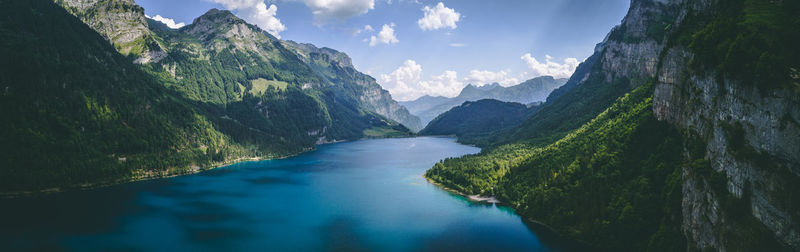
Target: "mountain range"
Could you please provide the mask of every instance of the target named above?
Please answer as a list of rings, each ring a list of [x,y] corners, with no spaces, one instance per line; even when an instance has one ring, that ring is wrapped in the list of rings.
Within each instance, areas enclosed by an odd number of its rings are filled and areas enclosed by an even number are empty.
[[[144,16],[144,10],[132,0],[57,0],[3,1],[2,42],[2,81],[4,88],[2,134],[2,168],[2,191],[6,192],[68,187],[87,187],[133,180],[194,172],[245,159],[276,158],[309,150],[322,143],[368,137],[406,136],[412,134],[409,128],[420,129],[419,119],[411,115],[370,77],[355,70],[346,54],[330,49],[280,40],[226,11],[214,9],[195,19],[191,25],[175,30]]]
[[[493,99],[501,101],[527,104],[539,102],[543,102],[552,91],[565,84],[568,79],[555,79],[550,76],[543,76],[528,80],[517,85],[506,87],[502,86],[497,83],[489,84],[481,86],[477,86],[470,84],[463,88],[458,96],[452,98],[437,96],[435,97],[426,95],[412,101],[400,102],[400,104],[404,106],[409,110],[411,114],[418,116],[421,120],[423,125],[427,125],[433,119],[452,108],[460,105],[467,101],[475,101],[483,99]]]
[[[422,134],[455,134],[462,141],[483,147],[480,153],[441,160],[423,175],[429,180],[464,195],[492,196],[527,220],[599,251],[800,251],[800,67],[800,1],[732,0],[632,0],[627,14],[567,80],[543,76],[512,87],[467,85],[456,98],[426,96],[411,102],[398,103],[368,75],[356,71],[347,55],[329,48],[279,39],[224,10],[212,9],[181,29],[172,29],[143,15],[145,11],[132,0],[28,0],[0,2],[0,191],[3,196],[53,192],[197,172],[238,161],[286,157],[314,149],[318,144],[373,137],[407,137],[420,128]]]

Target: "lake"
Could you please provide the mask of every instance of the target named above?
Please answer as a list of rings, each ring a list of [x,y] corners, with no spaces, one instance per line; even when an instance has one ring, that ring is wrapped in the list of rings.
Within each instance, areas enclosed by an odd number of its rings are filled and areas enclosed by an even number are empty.
[[[479,152],[478,148],[458,144],[452,138],[420,137],[414,138],[365,140],[319,146],[318,150],[287,159],[241,163],[192,175],[138,182],[91,190],[62,193],[29,198],[0,200],[0,250],[137,251],[455,251],[552,251],[561,247],[547,231],[539,231],[527,224],[509,208],[489,204],[475,203],[441,189],[427,182],[421,175],[440,159]]]

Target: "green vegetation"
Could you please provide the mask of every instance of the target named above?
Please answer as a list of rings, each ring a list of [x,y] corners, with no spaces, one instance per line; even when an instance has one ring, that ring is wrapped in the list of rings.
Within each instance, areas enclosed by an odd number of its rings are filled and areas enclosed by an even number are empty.
[[[178,174],[228,161],[237,157],[280,155],[288,152],[266,152],[267,148],[235,143],[217,127],[201,107],[197,107],[164,88],[150,76],[143,73],[126,58],[116,52],[109,43],[80,21],[50,1],[44,0],[4,1],[0,7],[0,56],[0,82],[4,90],[0,104],[0,142],[4,151],[0,152],[0,192],[92,183],[106,183],[167,174]]]
[[[410,136],[409,131],[401,129],[397,129],[382,127],[374,127],[364,130],[364,136],[367,138],[385,138],[402,137],[406,137]]]
[[[174,49],[161,64],[133,65],[132,58],[119,54],[111,44],[84,23],[49,0],[0,2],[0,84],[2,88],[0,132],[0,191],[4,192],[124,182],[144,178],[187,173],[247,158],[276,158],[313,149],[318,137],[311,132],[322,132],[328,140],[356,139],[364,137],[364,129],[389,128],[398,132],[409,132],[405,127],[340,99],[330,90],[301,90],[300,83],[319,82],[320,78],[291,52],[274,43],[269,51],[283,53],[267,59],[249,52],[225,48],[218,51],[205,51],[199,41],[176,31],[154,26],[164,36],[157,38]],[[257,97],[247,92],[260,83],[267,84]],[[267,81],[253,83],[249,81],[260,78]]]
[[[700,70],[715,70],[719,77],[729,77],[747,84],[755,84],[764,91],[776,88],[794,88],[796,92],[800,92],[800,85],[797,78],[790,77],[800,68],[800,48],[796,45],[800,38],[800,5],[799,1],[731,0],[719,2],[720,12],[713,16],[691,16],[677,37],[677,43],[689,45],[695,55],[692,65]]]
[[[350,58],[345,54],[329,48],[319,48],[310,44],[299,44],[292,41],[282,41],[281,45],[295,52],[300,59],[304,62],[323,80],[330,85],[325,87],[330,89],[337,98],[343,102],[366,111],[383,111],[385,116],[402,124],[407,128],[417,131],[423,127],[419,118],[410,114],[405,108],[397,106],[397,102],[391,99],[390,95],[370,76],[358,71],[352,66]],[[370,99],[364,99],[366,95]]]
[[[252,88],[249,91],[251,95],[257,96],[262,94],[266,91],[268,87],[272,87],[278,90],[285,90],[288,85],[289,84],[285,82],[268,80],[261,78],[257,78],[259,79],[252,80],[251,83]]]
[[[484,136],[499,130],[510,128],[518,125],[539,108],[537,106],[530,108],[522,104],[510,102],[506,102],[490,99],[485,99],[473,102],[466,102],[438,116],[425,127],[419,134],[424,135],[456,135],[460,140]]]
[[[484,146],[495,146],[500,144],[513,143],[521,140],[533,145],[542,146],[552,143],[588,122],[607,108],[619,97],[630,91],[631,87],[635,86],[630,82],[639,83],[645,82],[640,80],[631,80],[624,77],[618,77],[609,83],[605,78],[605,74],[591,74],[583,83],[560,95],[558,99],[547,103],[539,110],[517,127],[499,132],[495,134],[469,142]],[[593,65],[592,73],[601,72],[602,59]]]
[[[535,104],[543,102],[553,91],[564,85],[568,81],[565,79],[556,79],[550,76],[540,76],[509,87],[504,87],[497,83],[488,84],[481,86],[477,86],[470,84],[464,87],[456,97],[439,97],[424,96],[412,101],[400,102],[414,114],[420,117],[423,123],[427,125],[438,116],[468,101],[476,101],[484,99],[493,99],[506,102],[514,102],[524,104]]]
[[[665,123],[657,121],[652,112],[653,83],[638,88],[621,98],[590,122],[555,143],[542,147],[525,144],[504,145],[481,154],[443,161],[427,172],[426,176],[445,185],[468,193],[491,194],[513,206],[523,215],[551,225],[563,233],[602,248],[614,250],[632,250],[685,248],[679,225],[680,211],[680,169],[682,162],[682,138],[680,133]]]

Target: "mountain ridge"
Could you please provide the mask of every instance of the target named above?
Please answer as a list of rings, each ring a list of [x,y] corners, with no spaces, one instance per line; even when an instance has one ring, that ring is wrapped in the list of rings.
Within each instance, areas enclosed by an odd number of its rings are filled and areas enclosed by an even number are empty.
[[[411,113],[419,116],[423,124],[427,124],[437,116],[467,101],[474,101],[482,99],[495,99],[501,101],[527,104],[544,101],[551,92],[564,84],[568,79],[556,79],[550,76],[542,76],[534,78],[513,86],[504,87],[496,83],[479,86],[469,84],[462,89],[458,96],[450,98],[440,96],[436,97],[426,95],[412,101],[401,102],[399,103],[408,108]]]
[[[475,101],[468,101],[441,114],[429,123],[424,129],[419,132],[420,135],[454,135],[458,137],[460,141],[467,138],[474,138],[486,135],[493,132],[513,127],[519,124],[538,109],[538,105],[527,106],[523,104],[512,102],[505,102],[493,99],[482,99]]]

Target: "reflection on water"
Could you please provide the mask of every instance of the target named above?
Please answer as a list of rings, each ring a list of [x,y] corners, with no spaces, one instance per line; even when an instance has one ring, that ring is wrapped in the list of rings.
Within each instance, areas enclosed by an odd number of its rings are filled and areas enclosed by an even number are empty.
[[[424,171],[443,158],[479,152],[477,148],[461,145],[448,138],[425,137],[420,138],[369,140],[326,145],[315,151],[290,159],[242,163],[194,175],[132,183],[89,191],[73,192],[19,199],[0,200],[0,250],[129,251],[133,250],[186,251],[228,250],[239,251],[261,250],[288,251],[548,251],[560,241],[550,238],[548,231],[531,227],[508,207],[475,202],[439,189],[422,178]]]

